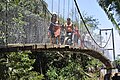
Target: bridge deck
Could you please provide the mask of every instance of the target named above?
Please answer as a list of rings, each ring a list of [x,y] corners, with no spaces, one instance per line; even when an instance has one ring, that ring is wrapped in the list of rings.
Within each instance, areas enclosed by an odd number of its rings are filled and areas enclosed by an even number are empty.
[[[90,49],[75,48],[71,47],[72,46],[60,45],[61,46],[57,45],[43,44],[39,44],[35,43],[37,44],[7,44],[9,45],[1,48],[0,49],[0,53],[9,52],[15,52],[28,50],[35,51],[70,51],[76,53],[83,53],[87,55],[89,55],[97,59],[98,59],[103,63],[104,63],[107,68],[112,68],[111,62],[108,60],[110,59],[108,59],[101,53],[97,51]]]

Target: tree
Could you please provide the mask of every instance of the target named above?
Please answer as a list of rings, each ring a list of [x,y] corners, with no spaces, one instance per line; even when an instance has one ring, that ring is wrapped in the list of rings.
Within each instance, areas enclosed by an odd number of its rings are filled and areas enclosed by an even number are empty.
[[[118,67],[118,72],[120,72],[120,58],[116,58],[118,59],[113,62],[113,63],[116,67],[117,69]]]
[[[117,30],[118,30],[118,31],[120,35],[120,26],[119,28],[120,21],[119,23],[120,17],[120,1],[118,0],[98,0],[99,5],[100,5],[107,15],[108,17],[111,21]]]
[[[8,79],[11,80],[17,80],[15,79],[21,80],[25,80],[23,79],[30,80],[40,80],[44,79],[43,75],[37,72],[31,70],[34,68],[32,66],[35,61],[34,59],[30,59],[29,56],[31,53],[32,52],[26,51],[24,52],[17,52],[7,53],[7,58],[8,60],[6,64],[8,68]]]
[[[66,53],[68,54],[64,53],[66,54],[62,53],[59,53],[59,54],[55,54],[57,55],[53,57],[53,54],[50,56],[54,58],[52,60],[48,65],[48,69],[46,73],[47,77],[47,79],[52,80],[96,80],[98,75],[100,74],[98,73],[99,71],[100,70],[96,71],[98,70],[94,70],[97,72],[91,73],[92,74],[90,77],[88,70],[87,70],[89,66],[96,67],[96,65],[97,63],[100,68],[100,65],[98,64],[102,64],[95,59],[91,58],[88,57],[88,56],[80,54],[72,53]],[[60,54],[62,55],[62,57],[59,55]]]
[[[93,31],[98,28],[99,22],[97,18],[96,20],[93,16],[89,16],[85,13],[84,12],[83,17],[85,22],[88,28],[92,35],[93,33]],[[80,29],[82,29],[82,32],[86,32],[87,34],[87,31],[84,24],[83,25],[83,21],[80,20]]]

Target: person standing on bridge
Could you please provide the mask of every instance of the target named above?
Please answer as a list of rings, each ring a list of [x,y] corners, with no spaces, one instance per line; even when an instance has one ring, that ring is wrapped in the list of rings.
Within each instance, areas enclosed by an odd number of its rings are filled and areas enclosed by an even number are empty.
[[[74,26],[74,34],[73,32],[74,36],[74,46],[78,46],[78,41],[80,37],[80,35],[78,27],[75,25]]]
[[[66,31],[66,36],[67,38],[69,35],[70,40],[71,38],[71,42],[72,44],[72,40],[73,30],[73,23],[72,23],[70,18],[67,18],[67,21],[64,26]],[[64,44],[66,44],[66,38],[65,39]]]
[[[60,36],[61,26],[63,25],[60,25],[58,20],[57,20],[54,27],[54,31],[55,39],[55,43],[60,45]]]
[[[48,30],[48,35],[50,38],[50,43],[53,44],[55,43],[55,38],[54,31],[54,27],[56,23],[57,19],[57,15],[55,14],[53,14],[51,18],[51,22],[49,27]]]

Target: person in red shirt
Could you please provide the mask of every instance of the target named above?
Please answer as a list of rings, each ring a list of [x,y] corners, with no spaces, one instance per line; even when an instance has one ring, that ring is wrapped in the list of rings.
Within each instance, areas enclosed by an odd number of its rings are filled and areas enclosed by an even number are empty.
[[[59,21],[56,21],[54,28],[54,32],[55,40],[56,44],[60,44],[60,37],[61,25],[60,26]]]

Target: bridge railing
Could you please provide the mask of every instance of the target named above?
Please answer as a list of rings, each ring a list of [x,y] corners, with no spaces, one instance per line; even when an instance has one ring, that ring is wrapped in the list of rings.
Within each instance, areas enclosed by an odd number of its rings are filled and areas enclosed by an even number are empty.
[[[49,37],[48,36],[48,28],[50,24],[51,13],[45,8],[47,8],[46,5],[44,5],[40,8],[38,9],[40,10],[35,10],[39,12],[36,12],[32,11],[28,9],[28,6],[27,9],[20,9],[23,8],[19,5],[16,6],[18,7],[12,7],[11,2],[7,2],[6,5],[6,9],[5,9],[0,12],[0,17],[1,15],[0,20],[0,47],[5,46],[8,44],[31,44],[36,43],[34,44],[39,43],[49,43],[50,41]],[[88,34],[89,38],[90,39],[86,39],[82,37],[81,38],[83,39],[80,39],[80,44],[76,46],[78,46],[84,48],[93,49],[102,53],[104,52],[104,49],[101,48],[93,41],[88,32],[85,35],[84,32],[80,32],[81,37],[84,33],[84,36]],[[82,31],[81,29],[80,31]],[[41,12],[43,13],[40,13]],[[76,13],[77,15],[77,12]],[[38,14],[39,13],[39,16]]]
[[[83,44],[84,48],[88,49],[92,49],[98,51],[99,52],[103,52],[104,49],[100,48],[90,37],[91,36],[86,36],[89,37],[87,40],[85,39],[82,44]]]

